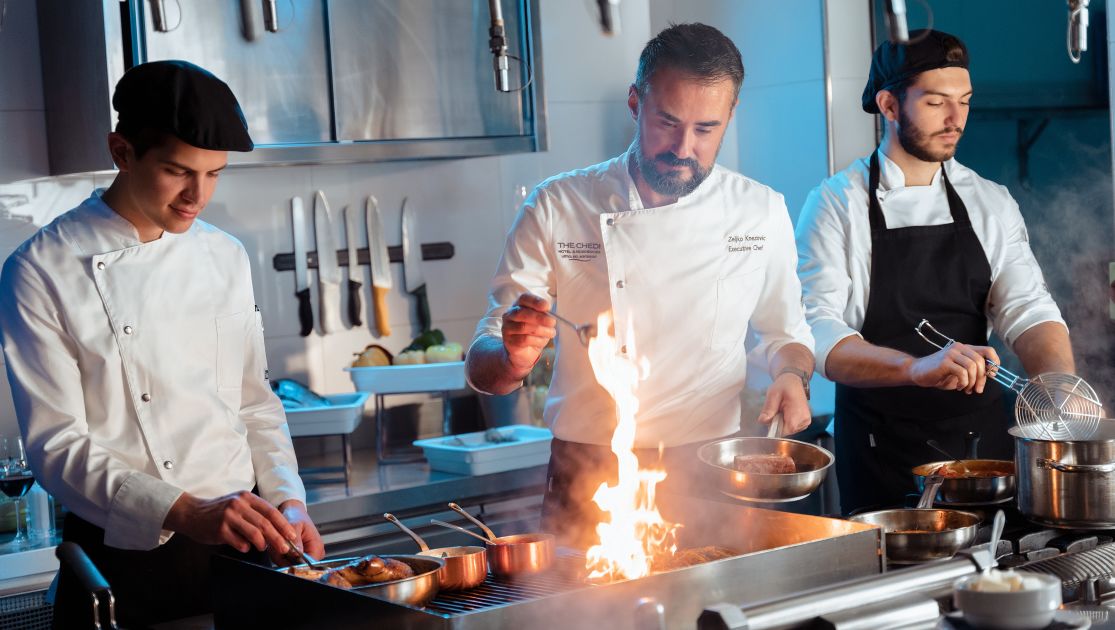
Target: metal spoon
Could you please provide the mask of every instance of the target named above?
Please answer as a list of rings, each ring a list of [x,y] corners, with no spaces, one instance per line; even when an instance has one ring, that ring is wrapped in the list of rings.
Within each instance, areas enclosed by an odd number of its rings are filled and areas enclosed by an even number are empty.
[[[928,439],[926,444],[949,459],[954,463],[958,464],[963,474],[967,474],[969,471],[966,465],[963,461],[955,457],[944,449],[935,439]]]
[[[1001,535],[1005,526],[1005,513],[998,509],[993,519],[989,550],[990,561],[983,571],[984,575],[990,572],[992,568],[996,567],[998,563],[996,555]]]
[[[285,539],[289,546],[287,551],[287,555],[292,557],[296,556],[301,558],[311,569],[320,570],[313,559],[309,556],[303,550],[299,549],[293,541],[289,539]]]
[[[552,311],[548,313],[560,322],[565,324],[573,329],[576,333],[579,339],[583,345],[587,346],[590,340],[596,336],[596,324],[576,324]]]
[[[464,528],[435,519],[431,519],[431,523],[448,528],[452,529],[492,544],[497,544],[495,540],[491,540]]]
[[[471,522],[479,527],[487,535],[490,540],[494,540],[497,537],[491,529],[478,519],[471,515],[456,503],[450,502],[448,507],[464,517]]]

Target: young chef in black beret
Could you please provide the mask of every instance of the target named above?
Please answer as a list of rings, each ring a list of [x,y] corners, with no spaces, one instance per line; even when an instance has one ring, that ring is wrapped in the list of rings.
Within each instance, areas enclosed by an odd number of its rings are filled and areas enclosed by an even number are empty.
[[[808,198],[797,225],[799,268],[807,316],[815,337],[818,370],[837,383],[836,462],[843,511],[901,503],[905,494],[914,490],[911,467],[941,459],[925,442],[933,437],[959,455],[968,430],[982,433],[982,457],[1012,459],[1013,445],[1007,433],[1013,399],[998,385],[989,382],[985,360],[1000,361],[987,339],[992,328],[1019,356],[1029,374],[1074,371],[1068,331],[1044,283],[1018,207],[1006,188],[983,178],[953,158],[966,125],[972,93],[968,52],[960,39],[939,31],[911,32],[909,45],[884,43],[874,53],[862,104],[864,111],[884,116],[885,132],[879,149],[823,182]],[[914,330],[923,317],[958,343],[936,352]]]
[[[138,627],[208,611],[210,555],[224,553],[282,560],[291,540],[317,558],[323,555],[322,541],[309,517],[283,408],[267,383],[262,327],[254,302],[248,257],[240,242],[197,218],[213,193],[230,151],[250,151],[253,147],[241,109],[227,85],[204,69],[182,61],[159,61],[129,69],[116,86],[112,104],[119,114],[116,131],[108,135],[108,148],[119,171],[112,184],[40,230],[6,259],[0,279],[0,326],[10,384],[31,467],[38,481],[69,509],[62,537],[80,544],[111,585],[122,625]],[[89,596],[63,571],[55,603],[55,626],[89,625]]]

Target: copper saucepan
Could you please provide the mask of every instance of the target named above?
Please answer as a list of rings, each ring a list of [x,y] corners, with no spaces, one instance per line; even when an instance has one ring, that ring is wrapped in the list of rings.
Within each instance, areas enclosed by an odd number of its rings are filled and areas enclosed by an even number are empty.
[[[445,547],[430,549],[424,540],[404,525],[393,514],[385,513],[383,517],[398,527],[418,544],[421,550],[417,555],[444,559],[445,565],[438,571],[441,590],[450,591],[471,589],[483,583],[487,575],[487,555],[484,547],[472,546]]]
[[[495,575],[505,577],[538,573],[546,570],[553,564],[555,553],[555,538],[552,534],[542,533],[532,533],[502,536],[496,536],[492,530],[455,503],[450,503],[449,507],[483,530],[487,538],[451,524],[438,521],[433,522],[485,540],[489,570]]]

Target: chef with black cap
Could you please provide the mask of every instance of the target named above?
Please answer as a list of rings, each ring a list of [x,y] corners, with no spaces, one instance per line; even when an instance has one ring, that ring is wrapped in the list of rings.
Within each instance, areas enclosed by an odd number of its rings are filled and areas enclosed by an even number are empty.
[[[1000,386],[988,382],[987,361],[1000,362],[987,340],[992,329],[1017,353],[1028,373],[1075,371],[1068,330],[1043,281],[1019,208],[1005,187],[986,180],[953,158],[966,125],[972,91],[968,52],[960,39],[939,31],[911,32],[909,45],[884,42],[875,52],[862,103],[865,112],[883,115],[885,131],[879,149],[826,180],[808,196],[796,229],[805,310],[816,341],[817,368],[837,384],[835,420],[837,474],[843,512],[868,507],[895,506],[915,490],[910,468],[942,457],[925,443],[933,437],[959,456],[968,431],[982,433],[982,457],[1012,459],[1013,445],[1007,433],[1013,401]],[[958,342],[936,352],[914,330],[923,318]]]
[[[248,255],[235,238],[197,219],[213,193],[230,151],[251,151],[253,146],[243,114],[229,86],[202,68],[179,60],[138,65],[121,77],[112,100],[119,122],[106,143],[119,172],[112,183],[38,231],[6,260],[0,279],[0,331],[18,420],[36,480],[69,509],[62,538],[79,543],[112,586],[121,625],[134,628],[208,611],[210,555],[224,553],[262,560],[264,550],[282,562],[292,541],[316,558],[324,555],[321,538],[310,520],[283,409],[267,382],[261,319],[255,308]],[[55,600],[55,627],[87,626],[90,618],[89,595],[63,571]]]

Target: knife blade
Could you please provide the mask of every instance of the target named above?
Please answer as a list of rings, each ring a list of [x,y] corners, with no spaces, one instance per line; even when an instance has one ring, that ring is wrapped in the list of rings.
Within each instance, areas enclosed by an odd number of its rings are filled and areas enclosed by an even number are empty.
[[[369,255],[373,301],[373,308],[375,315],[378,335],[382,337],[390,336],[391,332],[386,305],[386,295],[394,285],[390,271],[390,264],[384,229],[376,198],[370,195],[366,201],[366,227],[368,238]]]
[[[305,217],[303,201],[300,197],[292,197],[291,202],[291,214],[292,218],[295,267],[296,294],[299,304],[298,311],[300,326],[300,335],[304,337],[309,335],[313,329],[313,314],[310,295],[305,225]]]
[[[340,306],[340,286],[341,274],[337,260],[337,254],[330,208],[323,191],[319,190],[315,194],[314,218],[318,265],[320,309],[319,323],[323,334],[329,334],[339,331],[342,327],[339,314]]]
[[[364,311],[361,290],[362,269],[358,263],[356,239],[358,217],[353,213],[353,208],[346,206],[343,211],[345,227],[348,264],[348,295],[349,318],[353,327],[362,326]]]
[[[402,241],[405,287],[407,292],[416,297],[417,319],[420,333],[430,329],[430,315],[424,275],[422,269],[422,251],[416,228],[417,218],[413,209],[408,206],[407,199],[404,197],[402,212]]]

